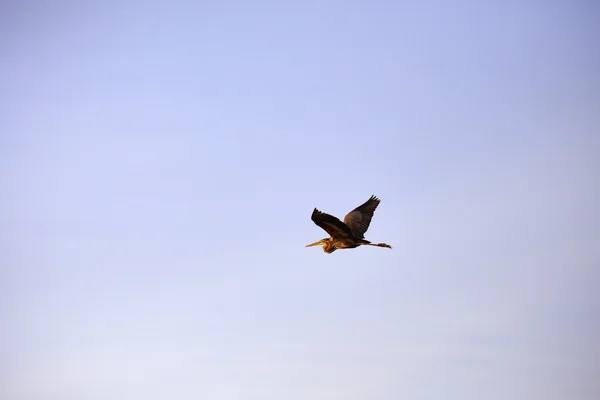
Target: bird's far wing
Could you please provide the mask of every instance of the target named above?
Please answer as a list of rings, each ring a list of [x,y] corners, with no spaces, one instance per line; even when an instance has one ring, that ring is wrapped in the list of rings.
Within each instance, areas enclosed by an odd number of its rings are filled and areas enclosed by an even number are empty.
[[[372,195],[369,200],[346,215],[344,219],[344,224],[348,226],[355,237],[360,239],[364,238],[364,233],[368,230],[373,214],[380,202],[378,198]]]
[[[350,229],[342,222],[337,218],[331,215],[324,213],[320,211],[315,208],[312,214],[311,218],[314,223],[326,231],[331,237],[338,238],[346,238],[352,236]]]

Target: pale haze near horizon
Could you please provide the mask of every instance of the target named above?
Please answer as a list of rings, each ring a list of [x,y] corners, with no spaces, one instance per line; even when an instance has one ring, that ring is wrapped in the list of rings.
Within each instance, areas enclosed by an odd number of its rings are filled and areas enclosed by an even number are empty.
[[[0,398],[5,399],[460,399],[600,399],[600,187],[600,72],[598,6],[587,1],[509,2],[485,5],[468,2],[270,2],[223,2],[59,3],[4,2],[0,8],[2,58],[0,62],[0,167],[2,208],[0,214]],[[365,238],[393,245],[393,250],[367,247],[327,254],[304,246],[328,235],[309,220],[313,207],[340,217],[374,194],[382,200]]]

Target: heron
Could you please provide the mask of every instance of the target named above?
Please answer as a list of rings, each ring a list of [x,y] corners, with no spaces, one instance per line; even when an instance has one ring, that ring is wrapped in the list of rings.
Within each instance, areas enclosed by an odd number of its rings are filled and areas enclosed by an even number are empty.
[[[322,212],[315,208],[312,214],[311,218],[314,223],[326,231],[331,237],[318,240],[320,241],[304,246],[309,247],[319,245],[323,245],[323,251],[330,254],[339,249],[345,249],[354,248],[363,245],[391,248],[390,245],[383,243],[372,243],[364,239],[364,234],[368,229],[375,210],[381,201],[373,195],[367,201],[350,212],[346,215],[343,222],[337,218],[326,213]]]

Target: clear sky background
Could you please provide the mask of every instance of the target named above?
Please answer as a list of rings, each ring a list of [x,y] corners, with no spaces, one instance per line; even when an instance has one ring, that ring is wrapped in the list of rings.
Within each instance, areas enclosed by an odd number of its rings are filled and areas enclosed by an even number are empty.
[[[415,2],[383,1],[261,1],[1,2],[0,16],[0,399],[85,399],[326,399],[595,400],[600,398],[600,110],[600,7],[594,1]],[[366,238],[392,244],[393,250],[367,247],[327,254],[304,246],[328,235],[309,220],[314,207],[341,217],[374,194],[382,199]]]

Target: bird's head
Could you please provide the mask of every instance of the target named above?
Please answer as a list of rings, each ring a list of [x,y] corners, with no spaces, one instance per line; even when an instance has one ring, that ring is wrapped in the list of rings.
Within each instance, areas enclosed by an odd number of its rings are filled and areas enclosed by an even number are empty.
[[[314,243],[306,245],[305,247],[310,247],[318,245],[322,245],[323,247],[323,251],[327,253],[331,253],[337,249],[331,245],[329,238],[324,238]]]

